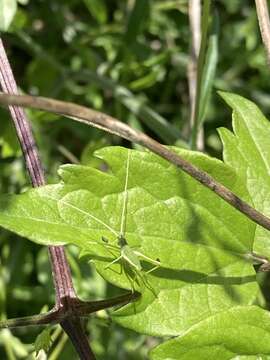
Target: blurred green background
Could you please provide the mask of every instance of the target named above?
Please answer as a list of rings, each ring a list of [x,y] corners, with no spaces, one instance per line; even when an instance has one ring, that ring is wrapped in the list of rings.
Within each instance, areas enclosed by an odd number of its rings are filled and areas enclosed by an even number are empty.
[[[0,0],[0,14],[2,36],[18,85],[23,92],[57,98],[82,104],[109,114],[147,133],[163,143],[189,147],[190,141],[190,109],[187,73],[190,49],[190,32],[187,0],[130,0],[126,1],[118,0]],[[217,42],[218,60],[211,93],[204,119],[204,149],[208,154],[221,158],[223,150],[215,128],[223,126],[231,128],[230,111],[216,93],[217,89],[235,92],[255,101],[267,115],[270,111],[270,91],[269,72],[259,32],[254,1],[228,0],[216,0],[211,11],[211,21],[214,14],[219,23]],[[52,307],[54,300],[54,294],[46,249],[2,230],[0,236],[0,318],[22,316],[40,312],[44,306]],[[110,144],[127,145],[120,138],[55,115],[28,110],[48,182],[56,182],[58,165],[69,162],[87,164],[98,167],[101,163],[90,156],[96,149]],[[88,325],[92,346],[99,359],[147,359],[147,352],[160,340],[133,333],[112,324],[105,311],[92,318]],[[25,191],[29,186],[29,181],[15,134],[7,111],[0,109],[0,193]],[[78,260],[78,249],[69,246],[68,254],[78,294],[85,299],[99,299],[119,294],[118,290],[106,285],[85,260]],[[34,359],[33,344],[40,328],[0,331],[0,359]],[[52,335],[55,340],[48,357],[40,353],[38,359],[76,359],[76,355],[65,335],[57,328],[52,328]]]

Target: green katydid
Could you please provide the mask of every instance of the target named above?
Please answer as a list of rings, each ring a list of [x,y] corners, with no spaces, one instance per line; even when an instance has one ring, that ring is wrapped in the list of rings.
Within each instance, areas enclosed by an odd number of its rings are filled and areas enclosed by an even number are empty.
[[[103,237],[102,239],[105,244],[109,249],[118,250],[120,251],[120,255],[117,257],[110,263],[105,267],[108,268],[114,263],[121,262],[126,275],[129,279],[128,271],[125,270],[131,270],[135,275],[134,279],[131,279],[132,290],[134,290],[133,281],[135,281],[139,278],[146,284],[144,277],[141,272],[144,274],[148,274],[161,266],[159,259],[154,260],[129,246],[125,237],[125,224],[127,208],[128,200],[128,180],[129,176],[130,156],[131,152],[132,151],[128,150],[126,166],[126,172],[124,190],[124,198],[122,211],[121,218],[121,223],[120,232],[117,238],[118,242],[118,246],[113,245],[109,244],[107,239]],[[153,268],[145,272],[143,270],[140,258],[154,265]]]
[[[131,150],[128,150],[127,155],[124,189],[123,193],[124,195],[121,217],[120,228],[119,232],[114,229],[100,219],[89,212],[82,209],[74,205],[70,202],[66,201],[66,197],[58,200],[58,205],[62,204],[65,207],[71,208],[94,221],[113,234],[117,239],[117,244],[110,243],[108,239],[102,236],[102,241],[93,241],[87,242],[94,244],[103,246],[109,253],[115,257],[105,268],[109,268],[116,263],[120,263],[121,267],[121,271],[123,270],[131,285],[132,291],[135,291],[134,283],[141,280],[145,286],[149,288],[145,275],[148,274],[161,266],[160,260],[158,259],[154,260],[151,258],[136,250],[129,245],[125,237],[126,216],[128,200],[128,183],[130,164]],[[154,265],[149,271],[144,271],[141,262],[142,259]],[[116,256],[115,252],[119,252]]]

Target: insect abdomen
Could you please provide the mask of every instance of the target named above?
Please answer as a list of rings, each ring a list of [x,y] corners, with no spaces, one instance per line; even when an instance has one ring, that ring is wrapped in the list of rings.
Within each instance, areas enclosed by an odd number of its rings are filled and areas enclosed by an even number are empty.
[[[128,246],[124,246],[122,249],[122,255],[125,260],[126,261],[137,270],[140,271],[142,270],[142,267],[140,261],[137,256],[132,249]]]

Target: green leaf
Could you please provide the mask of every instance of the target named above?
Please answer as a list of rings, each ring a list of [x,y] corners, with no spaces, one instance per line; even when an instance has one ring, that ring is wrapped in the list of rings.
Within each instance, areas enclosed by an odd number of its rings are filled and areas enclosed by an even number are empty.
[[[132,90],[136,90],[136,91],[145,89],[150,87],[156,84],[156,83],[160,78],[161,73],[162,75],[162,68],[158,67],[160,66],[154,66],[148,74],[140,78],[135,80],[130,83],[129,88]]]
[[[8,354],[9,353],[12,357],[12,359],[22,359],[27,357],[28,353],[27,349],[27,345],[21,342],[21,340],[13,335],[10,329],[2,329],[0,332],[0,345],[4,346]]]
[[[17,8],[17,1],[15,0],[0,0],[0,31],[7,31],[15,15]]]
[[[133,151],[131,153],[128,186],[128,198],[125,236],[130,246],[134,246],[142,253],[152,259],[160,259],[161,267],[147,276],[145,271],[152,267],[148,262],[142,262],[143,272],[148,284],[139,288],[142,294],[140,300],[121,309],[114,313],[114,319],[122,325],[143,333],[158,335],[176,335],[218,312],[242,304],[252,304],[258,291],[253,265],[245,260],[245,255],[252,250],[255,225],[244,216],[219,198],[212,192],[161,158],[149,152]],[[105,279],[120,287],[131,288],[131,284],[124,272],[120,273],[120,265],[106,266],[120,253],[115,250],[113,256],[105,247],[101,237],[117,242],[122,215],[126,172],[127,150],[119,147],[109,147],[98,151],[96,155],[106,163],[110,171],[105,173],[91,167],[78,165],[65,165],[60,168],[61,183],[32,190],[21,195],[1,196],[0,201],[0,224],[6,228],[39,243],[47,244],[72,243],[78,246],[95,261],[96,267]],[[188,160],[214,176],[218,180],[244,198],[246,190],[239,185],[235,174],[230,168],[219,161],[198,153],[175,148],[174,150]]]
[[[140,32],[146,20],[149,15],[149,0],[135,0],[133,9],[130,13],[128,20],[127,29],[125,35],[125,43],[129,45],[133,43],[136,40],[137,36]]]
[[[41,90],[39,91],[45,93],[50,93],[59,83],[59,72],[54,67],[49,64],[42,58],[37,58],[32,61],[28,66],[27,73],[27,77],[32,86],[34,86]]]
[[[36,353],[38,354],[39,351],[43,350],[47,353],[50,349],[52,340],[51,337],[50,332],[50,328],[48,327],[46,327],[37,337],[34,344]]]
[[[234,94],[221,92],[220,94],[223,98],[233,109],[233,132],[225,129],[220,129],[219,131],[224,147],[224,159],[227,164],[231,166],[237,171],[243,187],[246,187],[249,195],[247,199],[252,206],[267,216],[270,216],[270,182],[269,178],[270,160],[270,145],[268,140],[270,137],[270,124],[256,105],[250,101],[240,96]],[[256,229],[254,243],[254,250],[263,255],[270,256],[270,252],[269,231],[257,225]]]
[[[81,163],[84,165],[90,166],[98,168],[102,167],[103,163],[100,160],[93,156],[93,153],[97,150],[107,145],[108,145],[108,140],[104,137],[105,138],[101,138],[98,140],[93,140],[88,143],[83,150],[82,154],[81,155]]]
[[[1,112],[1,119],[2,119],[1,123],[0,144],[0,155],[1,159],[3,159],[8,158],[13,156],[17,156],[21,154],[21,152],[14,127],[10,120],[6,115],[7,114]]]
[[[162,360],[166,359],[175,360],[191,360],[195,359],[206,360],[220,360],[239,359],[244,360],[269,359],[270,353],[270,313],[255,306],[246,306],[244,307],[237,307],[215,315],[199,323],[181,336],[175,339],[169,341],[155,348],[151,353],[151,360]]]
[[[107,22],[107,10],[106,5],[104,0],[83,0],[86,6],[93,17],[101,24],[103,24]]]
[[[201,93],[199,104],[199,126],[203,123],[206,113],[207,107],[209,102],[214,80],[218,58],[218,43],[219,21],[218,15],[216,12],[213,16],[213,23],[211,33],[208,40],[208,46],[205,57],[205,63],[203,69],[201,85],[201,90],[200,95]]]

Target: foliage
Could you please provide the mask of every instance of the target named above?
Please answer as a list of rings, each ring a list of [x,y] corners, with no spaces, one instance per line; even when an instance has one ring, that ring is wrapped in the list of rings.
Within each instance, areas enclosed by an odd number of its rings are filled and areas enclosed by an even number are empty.
[[[171,352],[174,359],[187,352],[186,358],[199,357],[206,341],[214,345],[226,326],[236,317],[240,327],[255,326],[257,321],[262,322],[267,313],[249,305],[255,302],[259,291],[253,266],[247,259],[257,239],[262,240],[263,233],[256,230],[256,225],[209,190],[152,153],[113,147],[108,147],[96,152],[96,156],[102,159],[109,171],[105,172],[84,165],[64,165],[60,169],[61,182],[25,192],[20,195],[2,195],[0,202],[0,224],[6,228],[41,244],[54,245],[68,243],[76,244],[84,255],[93,259],[100,274],[111,283],[120,287],[131,288],[130,279],[125,272],[121,272],[119,262],[107,267],[118,255],[108,250],[102,241],[104,237],[117,246],[117,237],[120,233],[125,194],[128,200],[125,221],[125,236],[129,246],[138,248],[143,254],[152,259],[159,258],[160,268],[147,275],[147,282],[140,283],[138,289],[142,295],[138,301],[116,311],[112,318],[121,325],[148,335],[175,336],[188,331],[190,337],[181,337],[153,351],[154,358],[164,358],[161,351]],[[235,146],[235,141],[224,141],[224,150],[230,166],[200,153],[173,148],[175,152],[210,174],[236,194],[252,202],[255,194],[263,194],[263,200],[267,193],[267,183],[258,171],[261,167],[265,172],[265,163],[263,152],[255,152],[253,148],[263,146],[261,139],[267,139],[270,134],[270,126],[255,105],[237,95],[226,94],[222,95],[234,110],[234,124],[236,135],[223,131],[229,139],[237,136],[239,145]],[[228,338],[223,338],[223,342],[234,348],[236,355],[256,352],[249,342],[250,332],[244,331],[231,345],[232,335],[228,329]],[[260,193],[253,184],[251,193],[248,185],[255,175],[243,168],[239,173],[239,164],[246,164],[239,157],[241,142],[245,144],[245,157],[250,143],[250,168],[255,168],[260,178]],[[207,346],[207,358],[214,358],[217,350],[215,346],[211,349]],[[203,344],[194,349],[194,337],[199,336]],[[128,150],[131,154],[129,167],[125,167]],[[190,348],[186,344],[184,352],[182,346],[178,347],[186,338]],[[254,205],[260,208],[262,201],[260,197]],[[128,172],[127,195],[124,190]],[[148,268],[146,260],[142,272]],[[251,321],[253,308],[255,319]],[[243,351],[241,343],[247,344]],[[268,209],[264,207],[264,213],[269,213]],[[269,354],[270,348],[263,351]],[[213,339],[208,336],[214,332]],[[253,337],[258,333],[254,329]]]
[[[49,328],[45,328],[37,337],[35,343],[35,350],[38,355],[39,353],[39,352],[43,350],[43,351],[48,352],[50,348],[51,344],[51,339],[50,330]]]
[[[3,32],[9,28],[10,24],[11,23],[16,12],[17,5],[17,1],[15,0],[1,0],[0,5],[0,19],[1,23],[0,28]]]
[[[269,342],[269,313],[255,306],[245,306],[232,308],[226,312],[222,312],[200,323],[190,331],[179,338],[169,341],[155,349],[152,353],[152,359],[159,360],[170,358],[175,360],[180,359],[191,360],[198,356],[202,359],[219,359],[224,360],[242,357],[251,358],[262,358],[267,359],[270,353]]]
[[[172,147],[178,153],[207,172],[263,213],[269,216],[268,193],[269,123],[254,104],[236,95],[221,94],[233,110],[233,132],[225,128],[232,128],[227,108],[214,93],[210,99],[211,87],[237,92],[254,100],[269,114],[269,75],[258,30],[254,4],[250,1],[220,0],[215,3],[218,16],[211,9],[210,36],[207,40],[207,63],[202,80],[201,116],[204,120],[204,142],[207,153],[221,158],[221,144],[215,129],[223,125],[219,132],[223,143],[223,162],[200,153],[181,149],[178,144],[188,147],[190,141],[188,88],[186,79],[190,37],[186,1],[109,1],[67,0],[56,2],[52,0],[0,1],[1,29],[18,84],[25,92],[54,97],[87,105],[110,114],[146,132]],[[219,359],[269,357],[269,324],[267,287],[270,283],[266,274],[256,276],[253,265],[244,257],[253,250],[270,257],[266,230],[256,226],[205,188],[155,155],[137,148],[132,154],[129,176],[126,237],[129,244],[138,246],[141,252],[154,259],[160,259],[161,267],[146,276],[147,284],[135,284],[142,294],[139,301],[111,313],[100,312],[87,326],[91,334],[91,343],[98,359],[146,359],[151,348],[151,359]],[[93,215],[118,232],[120,227],[127,150],[122,147],[103,147],[107,145],[127,145],[119,139],[83,125],[64,120],[60,116],[29,111],[50,186],[30,191],[20,151],[7,113],[1,109],[0,148],[0,193],[22,193],[18,195],[1,195],[0,223],[4,227],[41,244],[69,243],[68,254],[77,291],[83,299],[100,299],[119,293],[118,287],[130,289],[131,285],[124,273],[118,275],[119,263],[107,268],[113,257],[102,244],[102,235],[115,242],[117,237],[101,224],[91,220],[87,214]],[[55,301],[46,249],[3,229],[0,236],[1,256],[0,309],[2,318],[28,315],[39,312],[44,305],[52,306]],[[21,329],[14,331],[4,330],[0,332],[0,358],[35,359],[34,341],[40,329]],[[75,359],[76,355],[63,333],[56,327],[48,359]],[[88,261],[91,257],[105,282]],[[144,261],[142,273],[146,272],[152,265]],[[217,45],[219,50],[217,72],[213,70],[217,61]],[[60,183],[56,174],[60,164]],[[215,22],[220,21],[219,35]],[[61,165],[71,161],[73,165]]]

